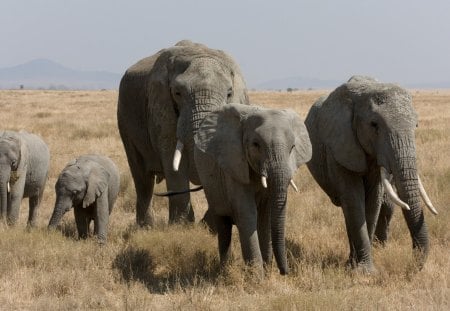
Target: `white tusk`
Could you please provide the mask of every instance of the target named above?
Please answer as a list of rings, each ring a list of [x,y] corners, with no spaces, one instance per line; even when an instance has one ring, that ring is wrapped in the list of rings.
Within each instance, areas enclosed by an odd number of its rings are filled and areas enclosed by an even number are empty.
[[[173,161],[173,169],[176,173],[178,171],[181,160],[182,152],[184,146],[182,142],[178,140],[177,142],[175,151]]]
[[[418,183],[419,189],[421,196],[429,210],[435,215],[439,214],[438,213],[436,209],[434,207],[423,186],[423,185],[419,176],[418,177]]]
[[[401,207],[401,208],[406,210],[410,210],[410,209],[409,205],[402,201],[395,192],[392,187],[392,186],[388,180],[388,174],[385,168],[381,166],[380,171],[381,175],[381,179],[384,189],[389,197],[392,201],[394,203]]]
[[[10,193],[11,189],[10,188],[10,184],[11,183],[7,182],[7,193]]]
[[[261,182],[263,187],[266,188],[267,188],[267,178],[265,176],[261,176]]]
[[[295,191],[296,192],[298,192],[298,188],[295,184],[292,178],[290,181],[290,184]]]

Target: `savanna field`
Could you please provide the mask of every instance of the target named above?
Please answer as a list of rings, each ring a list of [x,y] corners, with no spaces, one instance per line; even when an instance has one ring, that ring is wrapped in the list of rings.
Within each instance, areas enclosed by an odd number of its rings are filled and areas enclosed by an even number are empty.
[[[257,281],[248,273],[241,259],[237,230],[233,231],[233,264],[225,270],[220,269],[216,238],[200,225],[168,226],[168,199],[154,196],[153,203],[157,223],[152,229],[139,229],[135,224],[135,193],[124,150],[118,132],[116,119],[117,91],[23,91],[0,91],[0,129],[25,130],[40,135],[51,149],[51,166],[36,229],[27,230],[28,200],[22,202],[19,222],[13,229],[0,224],[0,310],[332,310],[450,310],[450,90],[412,90],[414,105],[419,116],[419,126],[416,132],[419,171],[426,189],[440,215],[434,216],[426,209],[425,216],[429,228],[431,248],[425,268],[418,272],[414,269],[410,236],[399,207],[395,210],[390,239],[386,247],[375,246],[373,250],[377,275],[362,275],[349,272],[345,267],[348,254],[348,243],[341,209],[335,207],[315,182],[304,165],[297,173],[294,179],[300,191],[289,190],[286,230],[290,276],[280,276],[274,262],[271,272],[263,281]],[[99,246],[93,238],[83,241],[77,240],[73,211],[65,214],[59,231],[49,233],[46,228],[55,202],[54,186],[59,173],[71,159],[85,153],[99,153],[110,157],[121,170],[121,190],[110,220],[107,246]],[[250,92],[250,101],[269,107],[294,109],[304,119],[313,102],[328,91],[297,91],[293,92]],[[197,223],[206,210],[206,202],[202,192],[192,194]],[[155,186],[155,191],[165,191],[165,183]]]

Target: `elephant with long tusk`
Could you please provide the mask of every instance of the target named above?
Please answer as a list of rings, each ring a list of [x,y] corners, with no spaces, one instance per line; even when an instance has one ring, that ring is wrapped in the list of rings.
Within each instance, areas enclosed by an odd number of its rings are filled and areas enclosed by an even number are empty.
[[[369,272],[375,270],[371,252],[371,244],[379,215],[384,192],[388,195],[390,201],[401,207],[411,235],[414,249],[418,255],[419,265],[423,265],[429,251],[429,241],[428,232],[419,198],[423,198],[427,206],[433,214],[437,213],[424,189],[417,170],[414,131],[418,124],[417,115],[412,105],[412,97],[405,89],[393,84],[381,83],[370,77],[354,76],[346,83],[337,88],[326,97],[319,99],[311,108],[305,121],[310,135],[313,151],[313,158],[307,165],[313,176],[335,205],[341,206],[344,214],[350,249],[349,264],[355,268],[359,268]],[[395,192],[390,180],[391,175],[397,192]]]
[[[171,47],[164,49],[149,57],[142,59],[127,70],[120,83],[117,113],[119,132],[124,145],[136,192],[136,222],[141,226],[152,225],[154,220],[151,205],[155,181],[165,179],[167,188],[172,193],[181,192],[189,186],[189,182],[200,184],[193,156],[194,152],[194,136],[198,129],[200,122],[210,113],[231,102],[248,103],[246,86],[238,65],[228,54],[222,51],[211,49],[204,45],[184,40]],[[169,223],[194,221],[194,212],[191,205],[189,192],[169,197]]]

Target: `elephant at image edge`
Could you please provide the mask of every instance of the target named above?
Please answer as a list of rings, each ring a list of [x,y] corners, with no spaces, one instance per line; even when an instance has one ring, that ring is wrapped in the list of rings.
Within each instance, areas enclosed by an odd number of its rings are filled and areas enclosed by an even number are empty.
[[[238,104],[231,104],[209,114],[202,123],[195,137],[195,160],[211,213],[214,217],[218,236],[221,263],[225,264],[229,260],[232,224],[237,224],[244,261],[257,266],[262,273],[263,264],[270,265],[272,258],[272,246],[276,261],[281,274],[288,273],[285,245],[285,223],[287,192],[289,183],[296,189],[292,179],[297,168],[311,158],[311,146],[306,128],[302,121],[294,111],[270,109]]]
[[[61,220],[64,214],[74,208],[75,219],[79,237],[83,239],[87,238],[89,233],[89,226],[92,220],[94,221],[94,232],[100,242],[106,242],[109,218],[118,194],[120,185],[120,175],[118,169],[110,158],[100,155],[91,154],[81,156],[76,159],[69,162],[59,175],[55,188],[56,194],[56,200],[54,210],[49,223],[49,228],[55,228]]]
[[[50,155],[48,147],[44,141],[38,136],[22,130],[18,132],[10,131],[0,131],[0,220],[7,220],[7,223],[12,225],[16,223],[19,217],[20,205],[23,198],[29,197],[29,215],[27,224],[32,227],[36,225],[38,209],[40,204],[47,179],[50,161]]]
[[[193,157],[194,136],[198,129],[200,123],[207,114],[228,103],[235,102],[249,104],[245,83],[238,66],[232,58],[222,51],[210,49],[203,45],[184,40],[147,58],[143,59],[128,69],[120,82],[118,108],[117,113],[119,130],[126,152],[137,195],[136,206],[136,221],[141,226],[153,224],[153,215],[151,205],[155,176],[160,180],[165,177],[168,191],[186,190],[190,181],[198,185],[199,181]],[[169,197],[169,222],[194,221],[194,216],[190,201],[190,193]]]
[[[417,115],[413,108],[411,95],[405,90],[394,84],[381,83],[370,77],[354,76],[346,83],[336,89],[326,98],[319,99],[311,108],[305,121],[309,132],[313,149],[312,159],[307,165],[313,176],[335,205],[341,206],[344,214],[350,248],[349,265],[369,272],[375,270],[372,259],[371,246],[384,192],[388,194],[390,200],[401,207],[411,235],[414,249],[420,266],[424,265],[429,249],[429,241],[427,228],[419,200],[421,195],[432,212],[436,213],[423,187],[417,172],[414,131],[417,125]],[[391,174],[399,195],[394,191],[389,180]]]

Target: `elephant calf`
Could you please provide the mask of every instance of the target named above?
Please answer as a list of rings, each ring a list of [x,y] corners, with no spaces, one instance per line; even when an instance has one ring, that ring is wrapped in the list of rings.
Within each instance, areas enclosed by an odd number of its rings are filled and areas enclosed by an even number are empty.
[[[311,157],[312,149],[305,125],[295,112],[288,110],[277,110],[239,104],[229,104],[218,109],[205,117],[195,137],[196,147],[194,157],[210,210],[214,216],[218,235],[220,259],[222,264],[229,260],[232,224],[237,224],[244,260],[253,265],[263,274],[263,263],[269,265],[272,258],[271,241],[276,261],[281,274],[288,274],[284,233],[287,193],[289,183],[296,189],[292,179],[294,174],[300,165],[308,161]]]
[[[74,160],[68,163],[59,176],[55,186],[56,196],[56,200],[54,210],[49,223],[49,228],[53,228],[57,226],[63,215],[73,207],[79,238],[85,239],[88,235],[90,222],[94,219],[94,232],[100,243],[106,242],[109,217],[116,199],[119,191],[120,181],[119,172],[115,164],[107,157],[99,155],[90,154],[81,156]]]
[[[29,211],[28,226],[35,226],[36,222],[38,208],[41,201],[47,179],[50,161],[50,155],[48,147],[44,141],[39,137],[25,131],[16,132],[12,131],[0,131],[0,220],[7,220],[8,224],[12,225],[16,223],[19,215],[20,205],[23,198],[29,197]]]

